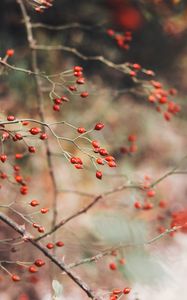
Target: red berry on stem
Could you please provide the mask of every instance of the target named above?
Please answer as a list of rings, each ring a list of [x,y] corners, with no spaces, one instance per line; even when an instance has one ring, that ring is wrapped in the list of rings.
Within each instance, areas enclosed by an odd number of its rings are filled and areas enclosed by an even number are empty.
[[[38,271],[36,267],[34,266],[30,266],[28,270],[30,273],[36,273]]]
[[[92,146],[95,148],[99,148],[99,142],[95,140],[92,141]]]
[[[35,153],[36,152],[36,148],[34,146],[30,146],[29,145],[28,150],[30,153]]]
[[[44,214],[48,212],[49,210],[49,208],[43,208],[39,211],[43,214]]]
[[[29,130],[29,131],[32,135],[36,135],[41,132],[41,129],[37,127],[34,127]]]
[[[86,132],[86,129],[82,127],[79,127],[77,130],[78,133],[82,134]]]
[[[14,282],[17,282],[21,280],[21,279],[18,275],[14,274],[13,273],[11,277]]]
[[[131,288],[127,287],[125,289],[124,287],[123,293],[125,294],[129,294],[131,290]]]
[[[74,71],[77,72],[83,71],[83,68],[80,66],[74,66]]]
[[[45,246],[49,249],[53,249],[54,248],[54,244],[53,243],[49,243]]]
[[[95,130],[99,130],[103,129],[104,125],[103,123],[97,123],[94,128]]]
[[[32,200],[30,203],[30,205],[34,207],[39,205],[40,204],[38,200]]]
[[[38,232],[43,233],[45,232],[45,228],[43,226],[39,226],[38,228]]]
[[[19,153],[17,153],[16,155],[15,153],[15,158],[18,159],[19,159],[23,158],[23,154]]]
[[[83,98],[87,98],[89,94],[87,94],[89,93],[85,91],[86,92],[83,92],[79,95]]]
[[[58,104],[54,104],[53,106],[53,110],[56,111],[60,111],[60,106]]]
[[[41,141],[42,140],[44,140],[48,139],[48,137],[46,133],[42,133],[40,136]]]
[[[34,264],[38,267],[43,267],[41,266],[45,265],[45,263],[42,259],[38,259],[36,260],[35,260]]]
[[[100,171],[96,171],[96,176],[98,179],[102,179],[102,172]]]
[[[109,264],[109,268],[112,270],[116,270],[117,269],[117,265],[113,262]]]
[[[154,197],[156,193],[154,190],[148,190],[147,193],[147,197]]]
[[[7,155],[3,154],[0,156],[0,160],[4,163],[7,159]]]
[[[8,57],[12,57],[14,54],[14,49],[7,49],[6,54]]]
[[[61,241],[57,241],[59,242],[56,242],[56,246],[61,247],[65,246],[63,245],[65,244]]]
[[[15,119],[16,118],[12,115],[11,115],[7,117],[7,120],[10,121],[14,121]]]

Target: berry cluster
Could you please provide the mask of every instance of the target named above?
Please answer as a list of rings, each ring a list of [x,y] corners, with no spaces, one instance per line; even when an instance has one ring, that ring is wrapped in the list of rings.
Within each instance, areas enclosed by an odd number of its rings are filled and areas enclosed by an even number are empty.
[[[27,0],[29,3],[30,4],[34,7],[35,11],[41,13],[46,9],[52,6],[53,0]]]
[[[111,294],[109,300],[114,300],[121,299],[122,294],[123,295],[126,295],[130,293],[131,289],[132,288],[126,287],[125,288],[121,290],[122,289],[114,289]]]
[[[131,31],[127,31],[122,34],[114,31],[113,29],[108,29],[107,32],[108,35],[114,39],[119,47],[126,50],[129,50],[130,46],[130,42],[132,41],[132,33]]]
[[[132,134],[128,136],[128,140],[129,144],[128,146],[123,146],[120,148],[120,152],[123,154],[132,154],[136,153],[138,149],[137,142],[137,136],[133,134]]]
[[[87,91],[83,90],[78,92],[78,90],[80,86],[85,84],[85,79],[83,73],[83,68],[80,66],[74,66],[73,70],[72,71],[71,70],[69,75],[72,76],[72,72],[75,79],[74,82],[74,84],[69,85],[67,80],[66,82],[67,86],[64,88],[68,91],[72,94],[72,93],[76,95],[77,95],[77,91],[81,98],[86,98],[90,95],[89,94]],[[57,92],[52,91],[50,94],[50,99],[51,97],[54,104],[53,107],[54,112],[55,111],[60,111],[60,108],[63,103],[69,101],[69,98],[65,95],[56,97],[56,93]],[[53,97],[53,93],[54,95],[55,97]]]
[[[144,75],[153,76],[155,75],[153,71],[151,70],[147,70],[143,68],[139,64],[135,63],[136,64],[132,64],[128,63],[129,71],[129,75],[132,77],[133,81],[138,83],[141,82],[145,93],[147,94],[147,98],[150,103],[154,104],[157,111],[163,113],[163,116],[166,121],[170,121],[173,114],[173,116],[177,114],[181,110],[180,106],[170,99],[170,97],[177,95],[177,91],[173,88],[166,90],[161,82],[154,80],[148,80],[141,76]]]

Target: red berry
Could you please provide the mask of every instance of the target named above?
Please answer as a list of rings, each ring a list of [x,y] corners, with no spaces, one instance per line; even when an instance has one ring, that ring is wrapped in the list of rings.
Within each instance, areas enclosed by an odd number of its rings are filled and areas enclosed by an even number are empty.
[[[126,260],[123,258],[122,257],[119,261],[119,262],[121,265],[125,265],[126,264]]]
[[[112,156],[109,156],[105,157],[105,159],[107,162],[114,161],[115,161],[115,158]]]
[[[39,205],[40,204],[38,200],[32,200],[30,203],[30,205],[34,207]]]
[[[23,182],[23,180],[22,176],[18,175],[16,175],[15,178],[16,182],[21,183]]]
[[[24,121],[23,120],[22,125],[26,126],[30,123],[28,121]]]
[[[4,163],[7,159],[7,155],[3,154],[0,156],[0,160]]]
[[[20,166],[16,165],[13,166],[15,167],[13,167],[15,171],[20,171]]]
[[[131,290],[131,288],[127,287],[123,290],[124,295],[125,294],[129,294]]]
[[[128,137],[128,141],[133,142],[135,142],[137,140],[137,136],[135,135],[129,135]]]
[[[59,242],[56,242],[56,246],[61,247],[65,246],[63,245],[65,244],[61,241],[57,241]]]
[[[61,99],[62,101],[67,102],[70,100],[65,96],[62,96]]]
[[[49,243],[45,246],[49,249],[53,249],[54,248],[54,244],[53,243]]]
[[[7,49],[6,54],[8,57],[12,57],[14,54],[14,49]]]
[[[89,97],[87,96],[89,95],[88,92],[84,91],[86,92],[83,92],[79,95],[83,98]]]
[[[101,156],[105,156],[108,155],[108,151],[106,149],[102,148],[98,150],[100,151],[99,152]]]
[[[148,202],[144,204],[143,208],[144,210],[148,210],[153,208],[153,204],[149,202]]]
[[[76,77],[80,77],[83,76],[83,72],[79,71],[81,72],[74,72],[74,76]]]
[[[131,77],[135,77],[137,75],[136,72],[131,70],[129,73],[129,74]]]
[[[116,167],[116,163],[113,161],[109,161],[108,164],[109,167]]]
[[[42,259],[38,259],[36,260],[35,260],[34,264],[38,267],[43,267],[41,266],[45,265],[45,263]]]
[[[72,164],[76,164],[77,162],[77,158],[76,157],[72,157],[70,160],[70,161]]]
[[[28,150],[30,153],[35,153],[36,152],[36,148],[34,146],[30,146],[29,145]]]
[[[104,124],[102,123],[98,123],[96,124],[94,129],[97,130],[101,130],[104,126]]]
[[[74,71],[77,72],[83,71],[83,68],[80,66],[74,66]]]
[[[76,164],[74,165],[76,169],[83,169],[83,165],[81,164]]]
[[[38,271],[36,267],[34,266],[30,266],[28,270],[30,273],[36,273]]]
[[[116,264],[113,262],[109,264],[109,268],[112,270],[116,270],[117,268]]]
[[[82,134],[86,132],[86,129],[82,127],[79,127],[77,130],[78,133]]]
[[[22,195],[26,195],[28,192],[28,187],[27,186],[23,186],[20,188],[20,192]]]
[[[53,110],[56,111],[60,111],[60,106],[58,104],[54,104],[53,106]]]
[[[11,277],[13,281],[17,282],[21,280],[19,276],[15,274],[11,274],[13,275]]]
[[[85,83],[85,79],[82,77],[81,77],[77,79],[76,82],[78,84],[84,84]]]
[[[164,200],[160,200],[159,205],[160,208],[165,208],[167,206],[167,202]]]
[[[147,192],[147,196],[150,197],[154,197],[156,193],[154,190],[148,190]]]
[[[99,158],[97,158],[96,161],[98,164],[103,165],[104,165],[104,163],[103,159]]]
[[[164,115],[164,117],[166,121],[170,121],[171,119],[171,114],[169,112],[165,112]]]
[[[41,141],[42,140],[44,140],[48,139],[48,137],[46,133],[42,133],[40,136]]]
[[[133,63],[133,68],[137,70],[140,70],[141,68],[141,66],[139,64],[135,63],[134,65]]]
[[[29,130],[29,131],[32,135],[36,135],[41,132],[41,129],[37,127],[34,127]]]
[[[39,211],[43,214],[44,214],[48,212],[49,210],[49,208],[43,208]]]
[[[17,153],[16,155],[15,153],[15,158],[18,159],[19,159],[23,158],[23,154],[19,153]]]
[[[122,290],[118,289],[116,289],[111,292],[115,295],[120,295],[122,292]]]
[[[38,228],[38,232],[43,233],[45,232],[45,228],[43,226],[39,226]]]
[[[68,87],[70,91],[77,91],[77,90],[76,86],[71,85],[71,86]]]
[[[14,121],[15,119],[16,118],[12,115],[11,115],[7,117],[7,120],[10,121]]]
[[[99,148],[99,144],[98,141],[94,140],[92,142],[92,146],[95,148]]]
[[[41,227],[40,226],[40,225],[36,223],[34,223],[31,225],[35,228]]]
[[[102,172],[100,171],[96,171],[96,176],[98,179],[102,179]]]
[[[134,207],[138,209],[142,208],[142,206],[140,202],[138,201],[137,200],[134,204]]]
[[[56,98],[53,100],[55,104],[60,105],[62,103],[62,99],[60,98]]]
[[[129,152],[132,153],[133,153],[137,152],[138,148],[136,144],[132,144],[129,148]]]
[[[22,140],[23,138],[24,137],[20,134],[18,133],[17,132],[13,138],[14,141],[18,140]]]
[[[107,29],[107,33],[110,37],[111,36],[115,35],[115,31],[112,29]]]

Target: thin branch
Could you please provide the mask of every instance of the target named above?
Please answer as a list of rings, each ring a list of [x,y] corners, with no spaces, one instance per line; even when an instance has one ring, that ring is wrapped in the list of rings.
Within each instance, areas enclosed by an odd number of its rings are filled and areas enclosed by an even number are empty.
[[[71,29],[75,29],[75,28],[88,31],[92,31],[96,29],[97,28],[102,28],[103,31],[103,25],[107,23],[106,22],[100,23],[102,24],[90,25],[86,25],[75,22],[74,23],[62,25],[52,25],[41,23],[33,23],[31,24],[32,28],[37,29],[45,29],[55,31],[61,31]]]
[[[33,72],[37,74],[39,74],[40,73],[38,68],[37,61],[37,49],[34,48],[35,44],[34,36],[33,35],[31,22],[26,10],[25,6],[22,0],[17,0],[20,6],[24,21],[26,29],[29,46],[31,50],[32,58],[32,64]],[[53,214],[52,227],[56,224],[57,212],[57,186],[54,172],[52,162],[52,158],[50,150],[50,148],[48,140],[45,140],[45,145],[47,160],[49,173],[50,175],[53,188],[54,197],[53,206]],[[38,111],[42,122],[45,122],[45,114],[43,105],[44,101],[42,90],[42,83],[40,77],[36,76],[35,79],[36,79],[36,83],[38,96]]]
[[[51,46],[49,45],[42,45],[36,44],[38,45],[33,45],[33,49],[37,50],[48,51],[58,51],[60,50],[71,53],[82,59],[86,61],[96,61],[100,62],[109,67],[117,70],[125,74],[128,74],[129,76],[129,72],[132,70],[127,66],[130,64],[126,63],[116,64],[100,55],[94,56],[87,56],[84,54],[83,54],[80,52],[75,48],[62,45]]]

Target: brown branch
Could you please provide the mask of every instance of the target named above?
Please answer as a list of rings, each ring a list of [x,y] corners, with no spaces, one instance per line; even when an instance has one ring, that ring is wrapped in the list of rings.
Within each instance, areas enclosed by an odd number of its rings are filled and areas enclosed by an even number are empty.
[[[69,276],[83,291],[87,294],[89,298],[96,300],[103,300],[99,297],[96,297],[95,293],[91,290],[87,284],[83,281],[75,274],[70,271],[62,261],[61,262],[53,255],[47,251],[45,247],[35,241],[30,233],[25,230],[22,226],[20,226],[10,218],[4,214],[0,212],[0,219],[10,227],[20,234],[23,238],[29,242],[36,248],[41,252],[52,262],[59,268]]]
[[[125,74],[128,74],[129,76],[129,72],[132,70],[127,66],[130,64],[126,63],[116,64],[100,55],[94,56],[87,56],[78,51],[76,48],[74,48],[62,45],[51,46],[49,45],[42,45],[36,44],[38,45],[33,45],[33,49],[37,50],[48,51],[58,51],[60,50],[71,53],[82,59],[86,61],[96,61],[100,62],[109,67],[119,71]]]
[[[34,73],[38,74],[40,73],[38,68],[37,61],[37,49],[34,48],[36,42],[35,42],[32,30],[32,26],[31,23],[30,18],[27,13],[25,6],[22,0],[17,0],[17,1],[20,6],[24,21],[26,29],[27,34],[27,38],[32,55],[32,68]],[[45,140],[45,145],[47,160],[49,173],[51,178],[53,189],[54,198],[53,205],[53,214],[52,227],[54,227],[56,223],[57,213],[57,186],[54,172],[52,164],[52,158],[50,150],[50,148],[48,140]],[[41,78],[37,76],[35,76],[36,83],[38,96],[38,111],[42,122],[45,122],[45,114],[43,105],[44,101],[42,90],[42,85]]]
[[[99,28],[104,29],[102,28],[105,23],[104,21],[102,24],[90,25],[85,25],[75,22],[74,23],[62,25],[55,25],[55,26],[47,24],[41,23],[33,23],[31,24],[32,28],[38,29],[45,29],[54,31],[58,31],[72,29],[80,29],[88,31],[96,30],[94,29]]]

